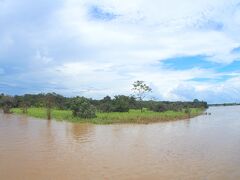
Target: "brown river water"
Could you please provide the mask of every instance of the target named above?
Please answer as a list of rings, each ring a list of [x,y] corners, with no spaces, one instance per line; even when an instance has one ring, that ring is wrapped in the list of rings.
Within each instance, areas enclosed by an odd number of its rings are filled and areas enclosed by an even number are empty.
[[[240,106],[235,106],[231,107],[211,107],[208,111],[212,115],[204,115],[188,120],[143,125],[135,124],[113,125],[97,125],[75,124],[64,122],[60,122],[43,120],[22,116],[0,114],[0,180],[33,180],[37,179],[46,180],[83,180],[88,179],[92,180],[111,179],[140,179],[149,180],[154,179],[179,180],[194,179],[209,180],[213,179],[220,180],[240,180]]]

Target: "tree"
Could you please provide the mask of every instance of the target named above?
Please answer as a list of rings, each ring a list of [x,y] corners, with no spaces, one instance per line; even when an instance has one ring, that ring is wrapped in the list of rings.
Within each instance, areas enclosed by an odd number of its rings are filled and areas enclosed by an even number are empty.
[[[73,99],[71,103],[71,109],[73,113],[73,116],[83,118],[95,118],[96,116],[96,110],[94,106],[89,102],[89,100],[83,97],[77,97]]]
[[[52,96],[54,100],[54,106],[59,109],[62,110],[66,109],[66,98],[61,95],[57,94],[53,92],[54,93],[51,93]]]
[[[28,110],[28,109],[31,105],[30,101],[28,100],[28,96],[26,95],[22,96],[14,96],[16,102],[16,106],[21,108],[23,113],[26,114]]]
[[[52,113],[52,109],[55,104],[55,99],[54,95],[56,94],[52,93],[48,93],[47,95],[46,93],[45,100],[45,104],[47,111],[47,119],[50,120],[51,118]]]
[[[164,112],[168,110],[168,108],[166,104],[159,102],[155,102],[151,103],[151,105],[149,109],[155,112]]]
[[[100,101],[99,108],[101,112],[111,112],[113,109],[113,105],[112,100],[110,96],[107,96],[105,97],[101,100]]]
[[[9,96],[2,96],[0,100],[0,105],[3,109],[3,112],[6,113],[10,113],[10,109],[14,106],[15,102],[13,97]]]
[[[140,103],[140,107],[142,113],[143,107],[142,102],[145,97],[146,97],[147,93],[151,92],[153,90],[147,85],[146,85],[144,81],[138,81],[140,80],[136,81],[133,83],[133,87],[132,89],[135,96],[139,101]]]
[[[201,102],[197,99],[194,99],[193,101],[194,103],[198,103]]]
[[[116,112],[128,112],[130,108],[129,104],[130,98],[127,96],[121,95],[117,95],[119,96],[115,96],[113,100],[113,111]]]

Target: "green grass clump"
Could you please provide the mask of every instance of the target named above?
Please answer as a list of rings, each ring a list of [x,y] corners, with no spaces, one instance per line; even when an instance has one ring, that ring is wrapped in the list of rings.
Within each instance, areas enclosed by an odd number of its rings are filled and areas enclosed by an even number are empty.
[[[63,121],[77,122],[84,123],[105,124],[124,123],[145,123],[143,124],[149,123],[176,120],[185,119],[189,118],[189,114],[188,114],[183,111],[172,111],[160,112],[146,111],[142,112],[139,110],[131,110],[128,112],[118,112],[102,113],[98,112],[96,118],[90,119],[82,119],[77,117],[73,117],[72,115],[72,111],[68,110],[61,110],[53,109],[52,112],[52,118],[56,120]],[[43,119],[47,119],[47,115],[46,110],[45,108],[29,108],[27,114],[25,115],[29,116]],[[199,115],[203,113],[204,109],[192,108],[191,111],[190,117],[194,117]],[[19,108],[14,108],[13,107],[12,112],[18,114],[22,114],[22,110]]]

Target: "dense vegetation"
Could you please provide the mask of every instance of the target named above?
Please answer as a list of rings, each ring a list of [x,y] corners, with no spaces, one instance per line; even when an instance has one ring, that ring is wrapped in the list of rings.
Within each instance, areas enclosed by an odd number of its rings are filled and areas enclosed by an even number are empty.
[[[127,112],[131,109],[140,109],[141,107],[140,103],[132,96],[119,95],[112,98],[107,96],[100,100],[89,99],[84,97],[65,97],[55,93],[50,93],[46,94],[40,93],[42,94],[28,94],[21,96],[9,96],[1,94],[0,97],[0,106],[3,107],[5,106],[10,107],[28,108],[29,107],[47,107],[46,102],[51,96],[52,108],[62,110],[67,110],[71,109],[75,112],[77,111],[76,108],[79,108],[84,102],[88,104],[87,106],[93,105],[97,111],[102,112]],[[151,100],[147,101],[143,101],[142,104],[143,108],[151,110],[157,112],[162,112],[170,110],[175,111],[180,111],[184,109],[191,108],[207,108],[208,106],[206,102],[197,100],[190,102],[183,102],[179,101],[175,102],[163,101],[155,101]]]
[[[0,107],[3,109],[5,113],[9,113],[11,108],[13,108],[12,112],[19,113],[25,113],[31,116],[50,119],[52,118],[62,120],[64,119],[72,121],[84,121],[89,122],[92,118],[91,122],[97,123],[130,122],[153,122],[161,120],[181,119],[198,115],[205,109],[208,107],[206,102],[195,100],[191,102],[176,102],[145,100],[146,101],[140,100],[132,96],[119,95],[112,98],[109,96],[104,97],[103,99],[97,100],[76,96],[78,97],[67,97],[54,93],[49,93],[45,94],[41,93],[42,94],[27,94],[20,96],[9,96],[2,94],[0,96]]]
[[[240,105],[240,103],[225,103],[221,104],[211,104],[208,106],[233,106]]]
[[[27,94],[20,96],[9,96],[2,94],[0,96],[0,108],[2,108],[5,113],[10,113],[10,111],[17,113],[22,113],[37,117],[50,119],[53,118],[61,120],[82,121],[83,119],[86,123],[91,118],[91,122],[100,123],[134,122],[153,122],[161,120],[180,119],[192,117],[200,114],[205,109],[208,107],[207,103],[196,99],[192,102],[176,102],[144,100],[147,94],[153,90],[142,81],[135,81],[132,90],[134,95],[132,96],[118,95],[113,98],[107,96],[100,100],[89,99],[84,97],[65,97],[56,93],[38,94]]]

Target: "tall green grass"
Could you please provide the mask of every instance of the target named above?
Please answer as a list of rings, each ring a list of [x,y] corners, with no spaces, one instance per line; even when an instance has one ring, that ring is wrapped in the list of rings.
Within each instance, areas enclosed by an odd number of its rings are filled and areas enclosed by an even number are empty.
[[[100,113],[96,113],[97,117],[92,119],[83,119],[75,117],[72,116],[72,111],[68,110],[61,110],[53,109],[52,112],[52,118],[56,120],[63,121],[77,122],[86,123],[103,124],[124,123],[148,123],[164,121],[176,120],[185,119],[189,118],[189,114],[188,114],[183,111],[176,112],[174,111],[158,112],[146,111],[142,112],[139,110],[131,110],[128,112],[122,112]],[[46,109],[42,108],[29,108],[27,114],[29,116],[43,119],[47,119],[47,116]],[[192,108],[191,111],[190,117],[194,117],[199,115],[203,113],[203,109]],[[22,110],[19,108],[14,108],[11,112],[18,114],[22,114]]]

